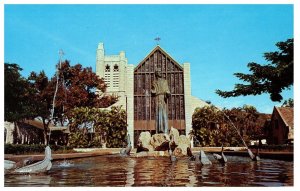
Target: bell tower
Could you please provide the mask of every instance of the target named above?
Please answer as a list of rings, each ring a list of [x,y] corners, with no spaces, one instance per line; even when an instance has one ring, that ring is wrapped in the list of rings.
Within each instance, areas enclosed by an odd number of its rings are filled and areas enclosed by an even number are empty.
[[[128,64],[128,61],[126,57],[125,51],[120,51],[120,53],[116,55],[105,55],[104,43],[99,43],[96,53],[96,73],[99,77],[103,78],[107,86],[106,93],[115,95],[119,97],[118,102],[113,105],[116,106],[122,106],[122,109],[125,109],[127,113],[127,125],[128,125],[127,129],[130,136],[131,140],[135,140],[133,138],[133,73],[134,67],[132,64]]]

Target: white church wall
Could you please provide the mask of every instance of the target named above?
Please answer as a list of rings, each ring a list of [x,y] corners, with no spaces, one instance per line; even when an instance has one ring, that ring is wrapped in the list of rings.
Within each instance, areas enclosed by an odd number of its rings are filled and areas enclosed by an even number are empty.
[[[183,64],[184,76],[184,88],[185,106],[185,119],[186,131],[186,135],[188,135],[192,128],[192,124],[191,126],[192,121],[192,117],[191,110],[192,106],[191,99],[191,87],[190,70],[190,63],[185,63]]]

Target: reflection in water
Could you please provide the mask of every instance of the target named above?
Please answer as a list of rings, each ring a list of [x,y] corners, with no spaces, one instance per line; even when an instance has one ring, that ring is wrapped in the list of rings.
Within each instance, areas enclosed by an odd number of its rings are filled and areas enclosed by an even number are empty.
[[[5,176],[5,187],[8,183],[8,185],[13,186],[21,186],[19,187],[28,186],[34,187],[37,186],[49,186],[51,183],[52,177],[48,175],[11,175],[9,176],[13,176],[7,180]]]
[[[181,158],[173,164],[167,157],[150,158],[136,158],[113,156],[104,156],[76,159],[70,161],[73,165],[67,167],[61,167],[61,161],[53,162],[53,167],[47,174],[37,175],[5,175],[5,186],[293,186],[293,162],[289,162],[276,160],[263,159],[255,163],[246,157],[227,156],[229,162],[223,165],[213,160],[212,155],[207,155],[214,163],[211,165],[202,166],[198,163],[190,161],[186,158]]]
[[[136,161],[132,159],[130,159],[127,164],[127,172],[126,181],[126,185],[124,186],[130,186],[134,185],[134,169]]]

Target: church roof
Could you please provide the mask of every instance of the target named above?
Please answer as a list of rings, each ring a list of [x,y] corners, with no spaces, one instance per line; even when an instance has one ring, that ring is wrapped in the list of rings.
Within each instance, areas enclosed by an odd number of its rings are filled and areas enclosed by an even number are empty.
[[[176,65],[182,70],[183,70],[182,66],[169,55],[171,54],[169,54],[158,45],[142,60],[135,68],[135,71],[142,66],[149,57],[157,51],[159,51],[164,55],[167,57]]]

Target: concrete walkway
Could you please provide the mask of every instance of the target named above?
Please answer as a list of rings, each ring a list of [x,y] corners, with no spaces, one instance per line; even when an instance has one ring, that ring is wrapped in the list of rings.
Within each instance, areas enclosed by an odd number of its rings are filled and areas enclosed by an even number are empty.
[[[52,154],[53,161],[57,160],[61,160],[79,158],[92,157],[97,156],[108,155],[117,154],[115,153],[117,152],[106,149],[107,150],[102,150],[87,152],[76,152],[72,153],[56,154]],[[27,158],[31,158],[31,160],[35,161],[39,161],[44,159],[45,155],[43,154],[25,155],[19,155],[5,154],[4,157],[5,160],[11,160],[16,162],[19,161],[23,160]]]

